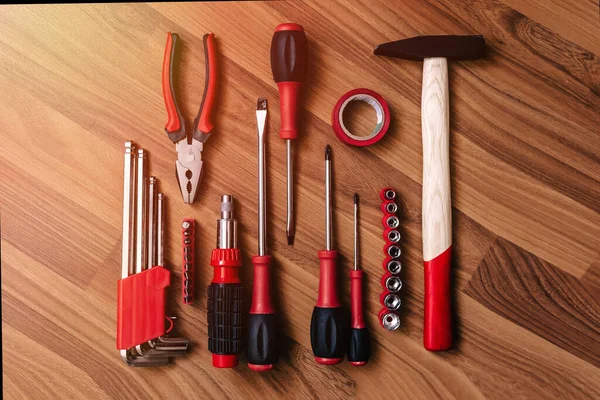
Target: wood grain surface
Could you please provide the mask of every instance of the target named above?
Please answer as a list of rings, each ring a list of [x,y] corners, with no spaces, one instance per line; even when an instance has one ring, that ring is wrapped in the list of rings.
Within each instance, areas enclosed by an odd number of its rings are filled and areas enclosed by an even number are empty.
[[[5,399],[134,399],[219,399],[474,398],[600,399],[600,28],[598,2],[574,0],[531,2],[516,0],[307,1],[299,2],[257,2],[2,6],[0,12],[0,169],[3,393]],[[431,354],[423,349],[423,276],[421,230],[422,147],[420,118],[422,63],[372,56],[376,44],[422,34],[473,34],[487,37],[487,57],[474,61],[449,63],[453,271],[457,340],[452,351]],[[207,343],[205,287],[213,274],[208,262],[215,240],[220,194],[234,194],[245,265],[241,272],[249,300],[251,277],[250,258],[257,250],[257,148],[254,110],[258,96],[269,100],[268,179],[268,248],[274,259],[275,299],[284,330],[282,358],[274,372],[260,374],[248,370],[243,356],[239,368],[219,371],[211,366]],[[178,316],[176,331],[193,339],[192,353],[167,367],[148,369],[126,367],[115,349],[117,281],[120,277],[123,141],[132,140],[149,152],[150,169],[167,197],[167,264],[175,274],[169,296],[171,313]],[[324,146],[330,143],[334,153],[334,244],[339,251],[344,303],[348,305],[348,273],[352,257],[352,193],[359,192],[362,202],[360,227],[363,269],[366,273],[365,308],[373,339],[372,362],[360,369],[345,363],[330,368],[313,362],[308,327],[318,284],[317,251],[324,246]],[[174,174],[175,149],[162,130],[166,121],[160,79],[167,30],[179,33],[184,43],[179,80],[180,102],[187,122],[196,114],[204,86],[203,33],[216,33],[221,69],[216,128],[203,153],[205,172],[196,204],[183,205]],[[278,137],[279,116],[278,93],[270,72],[269,47],[275,25],[288,21],[298,22],[306,28],[311,58],[302,112],[303,129],[296,145],[297,230],[295,246],[287,246],[285,234],[285,144]],[[384,332],[377,322],[383,245],[379,189],[393,185],[399,194],[403,257],[402,328],[395,332]],[[391,129],[382,141],[368,148],[347,147],[337,140],[330,127],[331,111],[339,96],[356,87],[372,88],[386,98],[393,114]],[[197,301],[192,307],[180,305],[179,225],[185,216],[197,219]],[[358,107],[352,126],[367,129],[374,122]]]

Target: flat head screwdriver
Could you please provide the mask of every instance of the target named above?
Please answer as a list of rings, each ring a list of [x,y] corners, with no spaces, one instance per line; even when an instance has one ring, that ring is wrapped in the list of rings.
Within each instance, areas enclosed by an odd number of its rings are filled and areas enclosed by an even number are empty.
[[[303,26],[293,23],[284,23],[276,26],[271,45],[271,66],[274,80],[277,84],[280,94],[280,111],[281,115],[280,138],[286,140],[287,190],[287,224],[286,228],[288,245],[292,245],[294,240],[295,232],[294,207],[293,202],[294,195],[293,184],[293,164],[292,141],[298,136],[298,106],[300,94],[300,88],[305,78],[308,65],[308,46]]]
[[[348,319],[346,311],[341,305],[337,291],[337,280],[336,261],[338,254],[337,250],[332,250],[332,223],[331,160],[331,148],[328,144],[325,151],[326,191],[326,249],[318,252],[320,263],[319,287],[317,303],[313,310],[310,329],[312,350],[316,361],[321,364],[328,365],[333,365],[341,362],[346,351]]]
[[[358,207],[359,199],[358,194],[354,194],[354,263],[353,270],[350,271],[350,280],[351,286],[350,290],[351,300],[351,329],[350,340],[348,350],[348,359],[352,365],[359,366],[365,365],[368,361],[370,354],[370,336],[363,319],[363,296],[362,283],[364,273],[359,267],[359,251],[358,228]]]
[[[263,98],[258,98],[256,113],[258,133],[258,213],[259,219],[258,254],[252,257],[254,275],[253,284],[252,301],[249,318],[247,358],[250,370],[261,372],[272,370],[278,358],[277,349],[277,332],[275,308],[272,303],[270,285],[270,272],[271,256],[266,254],[266,197],[265,174],[265,131],[267,112],[267,100]]]

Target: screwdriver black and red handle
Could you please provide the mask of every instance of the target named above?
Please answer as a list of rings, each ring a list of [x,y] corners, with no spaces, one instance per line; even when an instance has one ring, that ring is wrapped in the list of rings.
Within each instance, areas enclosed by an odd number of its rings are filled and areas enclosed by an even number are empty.
[[[351,270],[350,275],[351,315],[351,330],[347,357],[351,365],[360,366],[364,365],[368,362],[370,354],[370,338],[369,331],[364,323],[363,312],[363,276],[364,274],[362,270]]]
[[[247,362],[250,369],[259,372],[272,370],[278,359],[277,342],[277,324],[275,310],[271,299],[270,286],[270,271],[271,257],[267,255],[261,256],[256,254],[252,259],[254,271],[252,302],[249,318]]]
[[[337,250],[322,250],[317,253],[320,261],[319,289],[317,303],[313,310],[310,329],[312,350],[316,361],[324,365],[334,365],[342,361],[347,348],[347,331],[348,321],[347,312],[342,306],[337,291],[337,269],[336,262],[338,254]]]
[[[242,297],[243,287],[240,279],[239,270],[242,265],[241,251],[237,246],[237,223],[233,216],[233,196],[224,194],[221,198],[221,217],[217,224],[217,248],[212,250],[210,265],[214,267],[214,275],[208,290],[207,306],[208,310],[207,318],[208,324],[208,348],[212,355],[213,366],[220,368],[233,368],[238,364],[242,343]]]
[[[280,139],[296,139],[298,133],[297,114],[301,85],[305,78],[308,66],[308,46],[304,28],[298,24],[292,23],[284,23],[276,26],[271,45],[271,66],[274,79],[278,86],[280,94],[280,110],[281,116]]]
[[[208,347],[212,355],[213,366],[220,368],[232,368],[238,364],[242,341],[242,294],[243,288],[239,275],[239,268],[242,264],[241,259],[241,253],[239,249],[217,249],[212,250],[211,264],[214,268],[214,276],[208,289],[208,330],[209,336]]]

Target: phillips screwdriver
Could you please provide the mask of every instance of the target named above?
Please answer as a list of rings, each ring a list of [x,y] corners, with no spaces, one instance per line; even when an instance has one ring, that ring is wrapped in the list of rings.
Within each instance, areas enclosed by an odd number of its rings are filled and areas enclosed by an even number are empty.
[[[247,360],[249,369],[260,372],[271,370],[278,359],[277,350],[277,332],[275,312],[271,299],[270,286],[270,271],[271,257],[266,254],[266,213],[265,162],[265,129],[267,113],[267,99],[259,98],[257,102],[257,108],[256,112],[258,133],[258,198],[259,206],[258,213],[259,221],[258,228],[259,232],[258,239],[258,254],[252,257],[254,272],[252,300],[249,319]]]
[[[213,366],[220,368],[234,368],[238,363],[242,340],[242,286],[239,274],[239,268],[242,264],[241,252],[237,245],[237,222],[233,217],[233,196],[224,194],[221,198],[221,217],[217,222],[217,248],[213,249],[210,263],[214,268],[214,275],[208,290],[208,348],[212,355]]]
[[[305,79],[308,63],[308,46],[303,26],[293,23],[284,23],[276,26],[271,45],[271,67],[274,79],[277,84],[280,95],[280,107],[281,119],[279,136],[286,141],[287,189],[287,220],[286,231],[289,245],[293,244],[295,233],[294,208],[292,140],[297,138],[298,132],[297,115],[301,84]]]
[[[348,359],[352,365],[359,366],[365,365],[368,361],[370,354],[370,336],[363,319],[363,307],[362,290],[363,272],[359,267],[358,219],[358,205],[359,199],[358,194],[354,194],[354,266],[350,273],[350,278],[351,286],[350,290],[351,300],[351,328],[350,341],[348,351]]]
[[[347,339],[346,335],[348,323],[346,311],[342,308],[337,291],[337,282],[336,261],[338,254],[337,250],[332,250],[332,202],[331,187],[332,183],[331,160],[331,148],[328,144],[325,151],[326,193],[326,249],[318,252],[320,263],[319,287],[317,303],[313,310],[310,330],[312,350],[316,361],[324,365],[333,365],[341,362],[346,351],[346,345]]]

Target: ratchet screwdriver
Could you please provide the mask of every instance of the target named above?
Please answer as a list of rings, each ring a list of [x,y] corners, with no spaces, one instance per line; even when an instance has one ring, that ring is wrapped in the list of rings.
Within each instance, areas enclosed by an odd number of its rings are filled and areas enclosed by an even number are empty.
[[[276,26],[271,45],[271,67],[274,79],[277,84],[280,95],[280,107],[281,119],[279,136],[286,141],[287,191],[287,222],[286,229],[288,245],[293,245],[295,233],[295,227],[293,197],[293,169],[292,140],[298,136],[298,106],[300,94],[300,88],[305,78],[308,65],[308,46],[303,26],[293,23],[284,23]]]
[[[213,366],[220,368],[232,368],[238,364],[242,341],[242,293],[243,289],[239,275],[239,268],[242,264],[241,252],[237,245],[237,222],[233,217],[233,196],[224,194],[221,198],[221,217],[217,222],[217,247],[212,252],[210,265],[214,267],[214,275],[208,290],[208,348],[212,355]]]
[[[318,252],[320,263],[319,287],[317,303],[312,312],[310,335],[313,353],[316,361],[324,365],[333,365],[341,362],[346,351],[346,344],[347,340],[346,333],[348,324],[346,311],[342,306],[337,291],[337,280],[336,261],[338,254],[337,250],[332,250],[332,230],[331,159],[331,148],[328,144],[325,151],[326,193],[326,249]]]
[[[278,359],[277,348],[277,331],[275,310],[271,301],[270,284],[270,272],[271,256],[266,254],[266,208],[265,167],[265,129],[267,113],[267,99],[259,98],[257,102],[257,108],[256,113],[258,133],[258,174],[259,182],[258,198],[259,206],[258,213],[259,219],[258,254],[252,257],[254,272],[252,300],[249,318],[247,359],[249,368],[254,371],[262,372],[271,370]]]
[[[359,267],[358,219],[358,205],[359,199],[358,194],[354,193],[354,266],[350,273],[350,278],[351,286],[350,290],[351,300],[351,328],[350,341],[348,349],[348,359],[352,365],[359,366],[365,365],[368,361],[370,354],[370,336],[363,319],[363,311],[362,284],[364,272]]]

